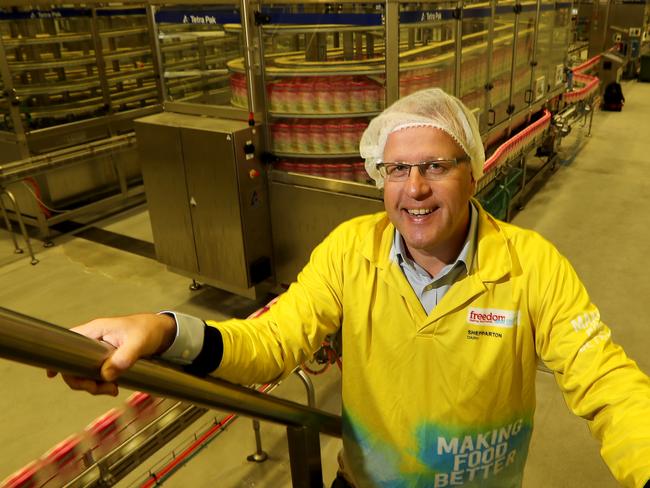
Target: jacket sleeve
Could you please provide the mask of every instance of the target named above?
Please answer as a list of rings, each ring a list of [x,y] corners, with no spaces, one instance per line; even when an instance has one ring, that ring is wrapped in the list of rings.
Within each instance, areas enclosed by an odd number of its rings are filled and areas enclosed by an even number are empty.
[[[299,274],[297,279],[269,310],[258,318],[247,320],[230,320],[222,322],[208,322],[209,326],[215,327],[220,331],[223,342],[223,355],[220,365],[212,375],[240,384],[266,383],[287,376],[300,364],[311,357],[321,346],[325,337],[339,330],[342,317],[342,291],[345,230],[338,227],[313,252],[309,262]]]
[[[612,342],[610,329],[601,321],[599,311],[591,302],[586,290],[568,261],[548,244],[538,265],[537,289],[540,293],[536,321],[536,349],[539,356],[553,372],[569,408],[576,414],[588,420],[590,431],[601,443],[601,454],[616,479],[627,487],[642,488],[650,478],[650,380],[624,352],[621,347]]]

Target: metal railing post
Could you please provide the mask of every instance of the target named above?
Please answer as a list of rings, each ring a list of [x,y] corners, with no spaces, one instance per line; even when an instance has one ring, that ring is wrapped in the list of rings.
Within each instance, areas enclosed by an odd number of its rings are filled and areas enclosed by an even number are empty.
[[[256,418],[252,422],[256,446],[256,449],[254,453],[247,456],[247,461],[260,463],[266,461],[268,458],[268,454],[263,449],[261,436],[260,423]],[[313,383],[305,371],[300,366],[293,372],[298,376],[305,387],[307,395],[307,406],[315,408],[316,404],[315,397],[315,389]]]
[[[287,427],[287,433],[290,461],[292,481],[293,488],[322,488],[323,486],[319,433],[315,429],[304,427]]]
[[[313,383],[311,379],[304,370],[300,366],[294,373],[299,377],[306,389],[307,395],[307,405],[310,407],[315,408],[316,404],[315,395],[315,389]]]
[[[249,462],[253,462],[260,463],[265,461],[268,459],[268,455],[263,449],[261,441],[260,423],[256,418],[252,422],[253,427],[256,446],[256,451],[250,455],[246,457]]]

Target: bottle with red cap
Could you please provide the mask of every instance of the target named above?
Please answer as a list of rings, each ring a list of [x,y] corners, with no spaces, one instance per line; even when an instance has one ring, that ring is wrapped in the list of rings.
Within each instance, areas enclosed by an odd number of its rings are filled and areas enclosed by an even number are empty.
[[[354,177],[355,181],[362,183],[367,183],[369,178],[367,173],[365,169],[365,163],[362,161],[353,163],[354,171]]]
[[[280,81],[274,84],[273,94],[275,101],[275,107],[278,112],[288,112],[288,107],[289,85],[286,81]]]
[[[317,78],[314,87],[316,94],[316,104],[315,111],[319,113],[328,114],[333,112],[333,97],[332,88],[328,78],[324,77],[320,78]]]
[[[349,77],[341,77],[336,79],[331,83],[333,96],[333,104],[334,112],[339,113],[346,113],[350,111],[350,94],[348,89]]]
[[[339,124],[335,121],[331,121],[325,124],[325,135],[327,151],[330,154],[340,154],[344,152],[343,150],[341,133]]]
[[[291,127],[288,123],[284,122],[279,122],[271,125],[271,133],[273,144],[274,150],[280,152],[292,152],[293,148],[291,138]]]
[[[357,128],[354,122],[349,119],[341,119],[340,130],[341,134],[342,146],[342,153],[353,153],[357,151],[358,138],[357,135]]]
[[[299,121],[293,124],[292,128],[296,143],[295,152],[299,154],[308,154],[312,152],[310,137],[310,131],[309,124],[303,121]]]
[[[340,179],[341,175],[340,171],[341,169],[339,165],[340,164],[333,163],[329,163],[327,164],[323,164],[324,170],[324,175],[326,178],[335,179]]]
[[[287,86],[287,113],[299,113],[301,109],[300,90],[300,79],[296,79],[291,81]]]
[[[313,113],[315,110],[315,99],[314,90],[315,84],[313,78],[307,78],[298,84],[298,96],[299,100],[298,107],[300,113]]]
[[[319,120],[313,120],[310,126],[310,138],[311,146],[313,153],[318,154],[327,154],[327,143],[325,127],[323,121]]]
[[[352,163],[340,163],[340,179],[348,181],[355,181],[355,171],[354,167]]]
[[[351,112],[356,113],[363,112],[365,109],[365,87],[363,82],[358,80],[351,80],[348,85],[349,108]]]

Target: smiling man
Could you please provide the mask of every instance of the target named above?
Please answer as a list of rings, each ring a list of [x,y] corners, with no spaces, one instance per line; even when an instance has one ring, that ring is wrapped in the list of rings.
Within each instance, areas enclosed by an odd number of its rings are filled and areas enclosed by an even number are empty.
[[[118,346],[101,368],[106,384],[66,376],[69,386],[97,393],[116,393],[115,378],[139,357],[155,354],[184,365],[193,373],[214,375],[240,384],[260,383],[284,377],[318,350],[325,336],[341,330],[344,354],[342,388],[344,432],[340,474],[333,486],[426,488],[453,486],[504,488],[520,488],[531,434],[535,404],[535,379],[538,357],[551,368],[571,410],[589,421],[590,430],[602,443],[602,455],[617,480],[628,487],[642,488],[650,477],[650,381],[612,340],[610,333],[568,261],[540,235],[493,219],[472,197],[484,163],[484,152],[475,119],[460,101],[437,89],[425,90],[399,100],[371,122],[360,143],[367,170],[384,192],[385,212],[353,219],[336,228],[315,250],[296,281],[265,314],[255,319],[209,322],[173,312],[96,320],[76,330]]]

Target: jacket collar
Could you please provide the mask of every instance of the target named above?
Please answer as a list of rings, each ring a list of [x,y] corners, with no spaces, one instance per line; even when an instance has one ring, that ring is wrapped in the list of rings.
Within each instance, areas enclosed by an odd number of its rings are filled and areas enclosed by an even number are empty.
[[[478,235],[475,250],[475,254],[469,274],[477,274],[482,282],[496,282],[511,272],[513,268],[513,261],[510,252],[507,238],[504,234],[503,224],[496,220],[483,209],[477,200],[473,199],[472,201],[478,210]],[[379,214],[380,219],[372,234],[364,235],[361,245],[361,254],[379,269],[388,269],[392,263],[390,259],[390,252],[394,237],[395,227],[388,219],[387,214],[384,212]]]

